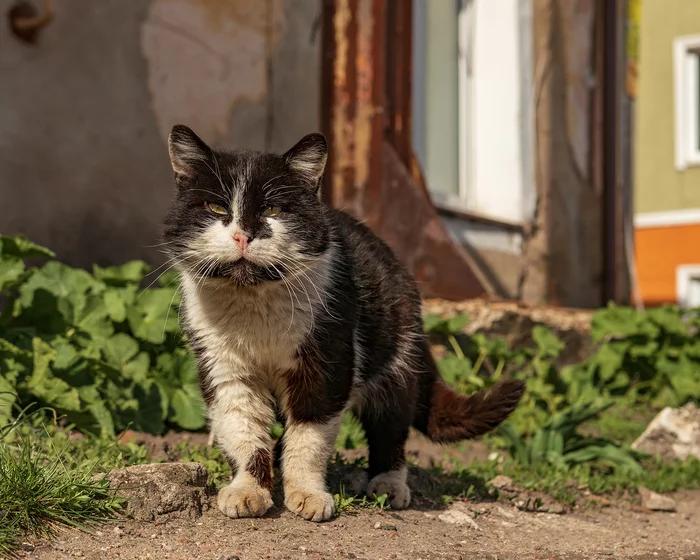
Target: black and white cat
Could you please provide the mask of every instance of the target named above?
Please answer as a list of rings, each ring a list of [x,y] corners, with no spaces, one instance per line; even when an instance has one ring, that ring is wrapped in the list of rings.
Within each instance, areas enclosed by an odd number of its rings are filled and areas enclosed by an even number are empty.
[[[345,409],[352,409],[361,421],[369,444],[369,495],[388,494],[392,508],[406,508],[410,501],[404,447],[411,425],[438,443],[477,437],[495,427],[515,409],[524,389],[522,381],[504,381],[487,393],[466,398],[451,391],[438,375],[422,328],[421,301],[413,278],[381,240],[353,218],[320,202],[318,192],[327,157],[326,141],[321,134],[310,134],[283,155],[241,151],[213,151],[187,127],[178,124],[169,135],[169,152],[177,186],[175,199],[165,221],[164,235],[168,252],[181,273],[182,320],[198,362],[201,385],[215,439],[231,463],[235,474],[232,483],[221,491],[217,501],[222,512],[231,517],[261,517],[272,505],[274,447],[269,428],[278,414],[285,418],[281,464],[286,507],[308,520],[323,521],[334,516],[334,501],[326,486],[326,469]]]

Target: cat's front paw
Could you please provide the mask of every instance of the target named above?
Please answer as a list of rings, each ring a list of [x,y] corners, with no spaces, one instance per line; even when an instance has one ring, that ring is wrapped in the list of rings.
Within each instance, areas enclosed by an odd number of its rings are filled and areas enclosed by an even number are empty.
[[[270,492],[268,490],[255,486],[237,486],[232,484],[221,489],[218,495],[217,501],[220,511],[229,517],[234,518],[261,517],[272,507],[273,503]]]
[[[404,509],[409,506],[411,499],[411,493],[409,488],[405,481],[405,474],[400,471],[390,471],[378,475],[369,482],[367,489],[367,495],[370,497],[377,497],[386,494],[388,497],[388,503],[394,509]]]
[[[333,496],[329,493],[325,492],[316,492],[300,490],[295,490],[286,495],[285,504],[289,510],[305,519],[316,522],[320,522],[328,520],[332,518],[335,512],[335,504]]]

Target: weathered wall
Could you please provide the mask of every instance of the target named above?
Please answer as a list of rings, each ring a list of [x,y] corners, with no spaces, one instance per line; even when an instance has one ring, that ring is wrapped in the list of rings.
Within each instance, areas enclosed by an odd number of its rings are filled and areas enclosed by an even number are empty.
[[[523,249],[523,264],[520,282],[520,297],[531,303],[547,302],[576,307],[595,307],[601,303],[602,246],[602,221],[600,195],[596,190],[590,171],[591,137],[589,133],[592,114],[590,80],[593,49],[595,0],[533,0],[534,34],[534,92],[536,140],[535,175],[537,187],[537,199],[534,217],[527,225]]]
[[[76,266],[115,263],[138,257],[157,262],[162,257],[157,249],[159,224],[171,196],[172,183],[166,148],[167,131],[178,121],[190,125],[209,142],[236,147],[284,150],[305,133],[318,129],[320,0],[101,0],[93,2],[66,0],[56,3],[55,19],[42,33],[37,46],[28,46],[15,39],[4,24],[0,32],[0,233],[23,233],[57,251],[59,257]],[[0,14],[4,18],[14,0],[0,0]]]
[[[675,168],[674,95],[674,77],[673,40],[681,36],[700,34],[700,3],[696,0],[668,0],[664,2],[648,0],[642,2],[638,90],[636,113],[635,158],[635,211],[639,213],[677,210],[689,208],[700,208],[700,167],[691,167],[679,172]]]

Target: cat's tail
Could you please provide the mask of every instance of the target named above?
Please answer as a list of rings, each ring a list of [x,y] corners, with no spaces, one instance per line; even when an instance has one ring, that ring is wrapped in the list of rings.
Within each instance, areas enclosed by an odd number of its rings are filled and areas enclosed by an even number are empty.
[[[509,416],[516,408],[525,388],[524,382],[520,380],[508,380],[497,383],[488,391],[483,391],[467,397],[458,394],[449,388],[439,377],[433,384],[427,414],[423,426],[415,425],[432,440],[439,443],[448,443],[478,437],[495,428]]]

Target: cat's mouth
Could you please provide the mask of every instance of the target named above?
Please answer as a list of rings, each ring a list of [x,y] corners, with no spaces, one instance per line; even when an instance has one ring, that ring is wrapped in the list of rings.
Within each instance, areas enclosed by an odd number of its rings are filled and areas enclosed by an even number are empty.
[[[243,286],[249,286],[261,284],[265,282],[277,281],[281,280],[284,273],[280,265],[272,266],[261,266],[245,258],[241,258],[235,261],[218,263],[204,270],[203,275],[208,278],[229,280],[238,285]]]

